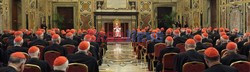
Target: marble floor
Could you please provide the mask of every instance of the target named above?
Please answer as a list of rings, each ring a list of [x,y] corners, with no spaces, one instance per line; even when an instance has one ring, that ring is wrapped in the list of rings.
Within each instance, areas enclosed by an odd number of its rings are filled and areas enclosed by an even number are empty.
[[[133,49],[131,43],[127,42],[126,44],[126,42],[122,43],[123,42],[116,43],[118,42],[114,43],[116,42],[112,43],[108,43],[108,50],[104,56],[104,61],[102,65],[102,66],[99,67],[100,71],[101,72],[150,72],[147,69],[147,64],[142,60],[140,60],[136,59],[136,56],[134,52],[133,53]]]

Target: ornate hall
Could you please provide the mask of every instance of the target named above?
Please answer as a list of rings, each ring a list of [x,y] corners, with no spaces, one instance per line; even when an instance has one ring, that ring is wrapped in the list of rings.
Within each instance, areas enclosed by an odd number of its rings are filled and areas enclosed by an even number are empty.
[[[0,72],[250,72],[250,0],[0,0]]]

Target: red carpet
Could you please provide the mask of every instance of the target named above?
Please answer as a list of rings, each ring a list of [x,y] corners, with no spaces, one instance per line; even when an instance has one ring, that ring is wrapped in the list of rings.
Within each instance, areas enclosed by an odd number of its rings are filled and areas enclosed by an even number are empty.
[[[121,38],[108,37],[107,40],[107,42],[129,42],[130,40],[130,38],[128,37],[119,37]]]

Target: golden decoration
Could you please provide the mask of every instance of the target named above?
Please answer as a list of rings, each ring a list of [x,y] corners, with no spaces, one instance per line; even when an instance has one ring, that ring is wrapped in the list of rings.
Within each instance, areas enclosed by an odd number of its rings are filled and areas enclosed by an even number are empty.
[[[121,21],[119,19],[115,19],[113,22],[113,24],[116,24],[113,26],[120,26],[121,25]]]

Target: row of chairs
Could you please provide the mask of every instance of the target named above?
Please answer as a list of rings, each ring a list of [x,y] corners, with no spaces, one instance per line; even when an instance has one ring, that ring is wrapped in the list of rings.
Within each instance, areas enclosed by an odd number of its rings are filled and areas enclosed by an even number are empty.
[[[68,69],[67,67],[67,72],[88,72],[88,66],[84,64],[76,63],[70,63]],[[22,72],[41,72],[41,68],[39,66],[32,64],[25,64],[24,71]]]
[[[163,67],[162,72],[175,72],[174,69],[174,57],[178,54],[176,53],[168,53],[164,55],[162,61]],[[201,62],[197,62],[195,61],[193,62],[188,62],[183,65],[183,72],[201,72],[205,70],[205,64]],[[229,66],[235,67],[239,72],[250,72],[250,62],[246,61],[238,61],[233,63]]]
[[[172,69],[174,69],[174,58],[176,54],[177,56],[177,53],[169,53],[165,54],[162,61],[163,63],[163,70],[161,71],[166,72],[176,72]],[[183,71],[186,72],[191,72],[189,71],[193,72],[195,71],[200,72],[204,70],[205,68],[205,64],[200,62],[189,62],[183,65]],[[151,60],[151,64],[150,66],[154,67],[154,62],[158,60],[155,58],[159,57],[160,51],[166,47],[167,46],[163,43],[157,43],[154,47],[153,59]],[[144,62],[146,62],[146,55],[147,57],[146,53],[142,53],[145,52],[147,49],[147,45],[151,42],[149,41],[145,42],[141,42],[136,44],[137,43],[132,44],[135,46],[137,45],[137,49],[139,45],[140,47],[141,45],[142,49],[140,51],[141,54],[140,54],[143,59],[144,57]],[[243,66],[250,67],[250,63],[249,62],[241,61],[240,62],[236,62],[231,65],[232,66],[236,68],[241,72],[246,72],[250,71],[250,70],[243,71],[240,69],[238,68],[242,68],[239,66]],[[178,48],[180,48],[180,52],[185,52],[185,45],[184,43],[180,43],[175,46]],[[214,45],[211,43],[202,43],[208,47],[212,47]],[[205,49],[201,49],[203,50],[201,50],[196,51],[202,54],[204,53]],[[198,67],[196,68],[197,67],[192,67],[193,65],[196,66]],[[191,67],[192,68],[187,68],[190,67],[191,64]],[[224,50],[222,53],[223,54]],[[194,68],[196,69],[191,69]],[[249,67],[248,69],[250,69]],[[200,67],[202,68],[199,68]]]

